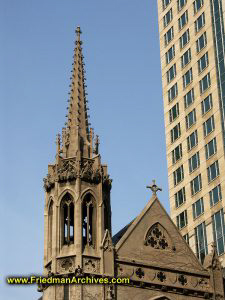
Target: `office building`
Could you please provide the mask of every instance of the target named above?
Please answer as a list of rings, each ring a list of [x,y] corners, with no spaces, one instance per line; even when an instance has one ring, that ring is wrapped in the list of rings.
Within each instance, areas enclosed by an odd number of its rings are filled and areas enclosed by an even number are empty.
[[[169,187],[170,211],[172,219],[201,262],[210,251],[210,245],[215,242],[218,254],[224,266],[225,238],[224,222],[225,202],[225,74],[225,37],[224,30],[225,2],[221,0],[158,0],[158,11],[160,42],[164,112]]]

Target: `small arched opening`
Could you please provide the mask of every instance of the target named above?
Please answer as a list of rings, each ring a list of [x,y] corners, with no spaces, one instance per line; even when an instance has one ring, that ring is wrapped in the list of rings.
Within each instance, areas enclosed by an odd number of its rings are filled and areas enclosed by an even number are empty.
[[[54,201],[50,200],[50,204],[48,210],[48,258],[49,260],[52,256],[52,243],[53,227],[53,202]]]
[[[82,203],[82,233],[83,247],[90,246],[94,248],[95,247],[96,237],[96,207],[94,198],[91,193],[89,193],[85,195],[85,196]]]
[[[63,197],[61,203],[61,234],[62,240],[61,238],[62,244],[62,245],[66,245],[73,244],[74,242],[74,206],[73,197],[68,193],[66,193]]]

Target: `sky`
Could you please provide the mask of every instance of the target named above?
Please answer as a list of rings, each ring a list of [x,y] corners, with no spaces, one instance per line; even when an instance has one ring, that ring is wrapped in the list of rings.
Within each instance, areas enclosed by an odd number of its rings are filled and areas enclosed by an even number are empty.
[[[107,163],[110,176],[113,180],[111,195],[113,235],[139,214],[151,197],[151,191],[145,188],[154,179],[163,190],[158,197],[168,212],[169,209],[168,186],[161,76],[160,56],[156,0],[84,0],[53,0],[0,0],[0,99],[1,103],[0,118],[0,164],[1,168],[0,177],[1,203],[0,219],[1,231],[0,264],[1,268],[0,281],[0,293],[3,300],[37,299],[41,296],[36,286],[9,286],[5,284],[5,277],[11,275],[41,274],[43,269],[43,243],[44,231],[43,224],[44,200],[43,179],[47,173],[47,166],[55,160],[56,144],[56,135],[64,125],[72,65],[76,26],[80,26],[82,30],[83,51],[86,68],[87,86],[91,124],[96,134],[100,135],[100,151],[103,163]]]

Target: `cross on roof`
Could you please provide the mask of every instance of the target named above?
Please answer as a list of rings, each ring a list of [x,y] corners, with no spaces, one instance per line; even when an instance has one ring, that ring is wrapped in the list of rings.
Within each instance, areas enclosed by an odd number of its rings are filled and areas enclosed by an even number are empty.
[[[155,180],[152,180],[152,185],[148,186],[145,186],[148,188],[152,190],[154,196],[155,194],[156,196],[157,191],[162,191],[162,188],[160,188],[156,185]]]

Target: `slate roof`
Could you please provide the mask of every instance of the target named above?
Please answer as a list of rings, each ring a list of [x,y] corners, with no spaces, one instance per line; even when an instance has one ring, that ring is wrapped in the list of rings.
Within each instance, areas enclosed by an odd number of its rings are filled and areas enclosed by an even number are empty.
[[[134,219],[124,227],[113,236],[112,239],[113,245],[116,245],[128,229],[132,223],[133,223],[135,219]]]

